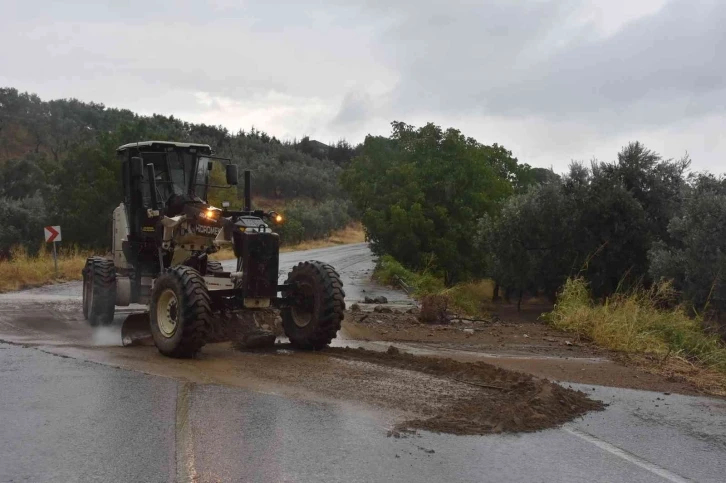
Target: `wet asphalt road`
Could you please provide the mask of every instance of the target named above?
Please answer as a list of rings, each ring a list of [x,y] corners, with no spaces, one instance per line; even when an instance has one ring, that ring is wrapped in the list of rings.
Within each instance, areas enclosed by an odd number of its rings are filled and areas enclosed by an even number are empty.
[[[330,264],[339,272],[346,294],[346,302],[349,304],[353,302],[361,301],[367,296],[375,296],[382,295],[386,297],[390,304],[405,304],[411,302],[402,291],[392,290],[372,283],[370,277],[374,267],[373,258],[365,243],[359,244],[343,245],[339,247],[315,249],[302,252],[292,252],[282,253],[280,257],[280,283],[284,282],[288,272],[299,262],[307,260],[316,260]],[[227,261],[222,263],[226,270],[231,271],[235,269],[235,261]]]
[[[604,412],[592,413],[561,428],[531,434],[466,437],[423,433],[407,438],[386,437],[394,416],[341,401],[312,401],[278,394],[213,384],[192,383],[182,378],[162,377],[52,354],[58,352],[49,344],[18,345],[43,332],[29,320],[14,326],[28,327],[26,334],[3,334],[10,325],[0,324],[0,339],[13,340],[14,344],[0,343],[0,482],[91,481],[406,481],[507,481],[602,482],[725,481],[726,465],[726,400],[600,387],[572,385],[610,404]],[[283,254],[283,265],[312,257],[331,262],[341,273],[350,300],[381,292],[365,280],[373,263],[364,245]],[[18,305],[78,298],[79,284],[69,284],[0,297],[0,304]],[[400,293],[394,301],[406,301]]]

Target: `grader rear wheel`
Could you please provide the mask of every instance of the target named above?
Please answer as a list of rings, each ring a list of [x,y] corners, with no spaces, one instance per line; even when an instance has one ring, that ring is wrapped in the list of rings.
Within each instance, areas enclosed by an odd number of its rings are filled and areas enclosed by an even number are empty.
[[[108,325],[112,323],[114,318],[116,294],[116,273],[113,261],[100,257],[90,257],[87,261],[82,273],[83,279],[82,305],[84,318],[89,321],[90,326]]]
[[[332,266],[318,261],[310,261],[301,263],[294,267],[288,276],[286,283],[295,287],[285,292],[285,296],[291,300],[290,304],[281,311],[283,330],[293,346],[297,348],[309,350],[319,350],[329,345],[339,331],[344,314],[345,306],[344,300],[345,294],[338,274]]]

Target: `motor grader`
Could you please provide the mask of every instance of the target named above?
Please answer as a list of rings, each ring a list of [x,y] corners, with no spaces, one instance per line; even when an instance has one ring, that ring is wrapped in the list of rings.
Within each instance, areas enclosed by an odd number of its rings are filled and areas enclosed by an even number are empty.
[[[256,314],[274,312],[280,315],[282,328],[293,347],[316,350],[327,346],[339,331],[345,307],[343,286],[333,266],[317,261],[307,261],[293,267],[284,283],[279,284],[279,237],[272,228],[283,219],[278,213],[252,209],[250,171],[244,171],[244,206],[240,210],[211,206],[207,201],[210,188],[237,188],[239,168],[229,159],[215,156],[209,145],[177,142],[146,141],[121,145],[116,151],[122,166],[123,200],[113,212],[112,235],[112,257],[90,257],[83,270],[83,314],[92,327],[113,323],[116,307],[142,303],[148,310],[128,317],[124,325],[144,325],[159,351],[168,357],[192,358],[206,343],[234,338],[229,326],[249,324]],[[235,271],[224,271],[221,262],[210,260],[209,256],[225,246],[231,247],[237,260]],[[213,185],[209,179],[216,162],[225,167],[226,185]]]

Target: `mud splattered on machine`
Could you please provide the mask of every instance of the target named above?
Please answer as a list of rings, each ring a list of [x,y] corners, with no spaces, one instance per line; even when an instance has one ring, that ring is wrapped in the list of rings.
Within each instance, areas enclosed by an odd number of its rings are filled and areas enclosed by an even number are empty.
[[[215,163],[225,164],[227,188],[238,184],[237,166],[228,159],[214,156],[209,145],[171,142],[147,141],[122,145],[117,151],[122,166],[123,200],[113,213],[112,258],[89,257],[83,270],[83,310],[85,318],[94,326],[112,324],[116,305],[147,304],[148,312],[128,316],[122,329],[124,345],[149,335],[160,352],[171,357],[192,357],[208,342],[234,340],[240,345],[254,346],[273,343],[278,332],[284,332],[294,347],[316,350],[328,346],[339,330],[345,308],[342,283],[333,266],[317,261],[303,262],[294,267],[283,284],[279,284],[279,238],[271,226],[283,222],[280,214],[251,209],[250,172],[245,170],[244,183],[245,206],[239,211],[211,206],[206,200],[210,186],[210,173]],[[237,259],[236,271],[225,272],[220,263],[207,257],[225,246],[231,246]]]

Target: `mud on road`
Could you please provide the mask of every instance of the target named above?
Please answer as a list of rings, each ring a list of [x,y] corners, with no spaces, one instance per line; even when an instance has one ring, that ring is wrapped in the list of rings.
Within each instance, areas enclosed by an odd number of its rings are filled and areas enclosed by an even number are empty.
[[[684,378],[681,374],[664,371],[653,371],[653,367],[639,362],[639,358],[611,351],[579,339],[574,335],[550,327],[539,319],[540,315],[550,309],[549,305],[535,304],[523,306],[520,312],[514,306],[498,305],[488,320],[472,322],[462,321],[441,325],[430,325],[419,321],[416,315],[395,306],[376,306],[372,304],[359,304],[358,308],[347,315],[344,327],[346,338],[357,340],[360,347],[384,350],[388,343],[418,355],[437,355],[464,362],[479,361],[488,362],[502,368],[523,372],[545,379],[615,387],[695,395],[721,395],[723,384],[699,384],[692,383],[695,378]]]
[[[482,362],[468,363],[442,358],[416,356],[402,352],[390,345],[386,352],[369,351],[364,349],[332,348],[325,350],[327,354],[344,360],[361,361],[409,371],[415,371],[469,386],[469,394],[462,394],[437,407],[427,408],[426,417],[408,420],[398,424],[397,429],[405,431],[420,429],[436,432],[473,435],[490,433],[535,431],[555,426],[567,422],[592,410],[604,409],[602,402],[590,400],[583,392],[568,389],[544,379],[536,378],[526,374],[507,370]]]

